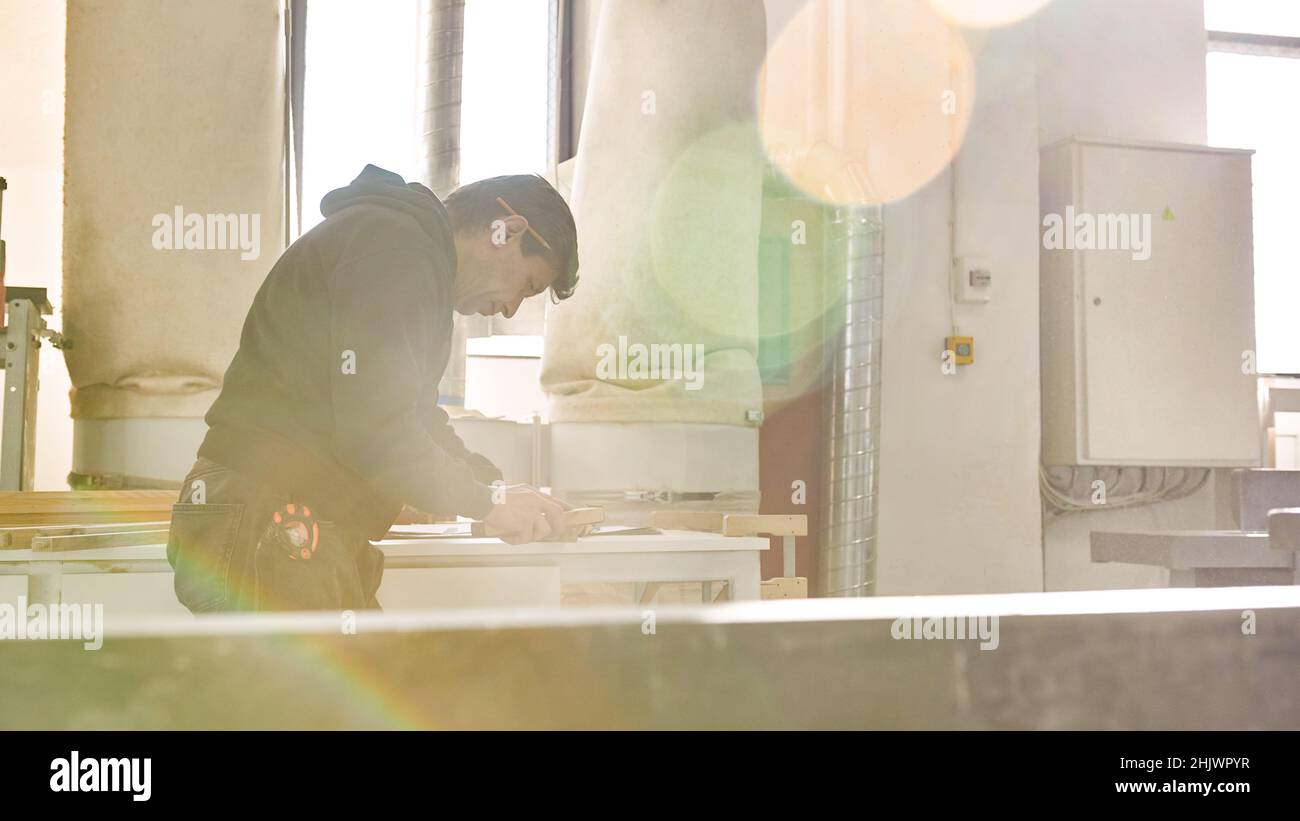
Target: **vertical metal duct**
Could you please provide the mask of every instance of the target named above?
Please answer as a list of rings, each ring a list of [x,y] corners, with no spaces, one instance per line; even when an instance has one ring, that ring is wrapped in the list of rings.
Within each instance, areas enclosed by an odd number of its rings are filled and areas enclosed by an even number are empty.
[[[877,489],[880,419],[882,323],[883,319],[883,235],[880,206],[834,208],[827,238],[827,294],[843,292],[844,298],[828,316],[827,334],[830,368],[825,449],[826,480],[820,539],[819,590],[821,596],[865,596],[874,594],[876,577]]]
[[[461,90],[463,55],[464,0],[420,0],[420,33],[419,56],[421,63],[421,81],[419,107],[421,166],[426,184],[442,199],[459,185]]]
[[[302,234],[303,168],[307,0],[285,0],[286,69],[285,74],[286,139],[286,169],[285,246],[289,245],[296,237]],[[296,233],[290,234],[291,226],[296,227]]]
[[[550,0],[548,24],[548,61],[547,152],[548,162],[553,172],[559,164],[574,156],[572,111],[573,105],[573,0]]]
[[[465,0],[421,0],[419,15],[419,54],[421,77],[418,110],[422,176],[426,183],[439,198],[446,198],[459,184],[460,139],[464,20]],[[467,324],[463,318],[456,316],[448,362],[439,386],[439,402],[446,405],[463,406],[465,394]]]

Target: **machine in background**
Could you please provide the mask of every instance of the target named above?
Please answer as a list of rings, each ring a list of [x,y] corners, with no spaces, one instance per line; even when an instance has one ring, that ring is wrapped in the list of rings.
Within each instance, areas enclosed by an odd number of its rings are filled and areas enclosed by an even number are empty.
[[[0,238],[0,299],[5,307],[0,319],[4,324],[0,331],[4,354],[0,364],[5,369],[3,412],[3,426],[0,432],[0,491],[33,490],[34,479],[39,353],[42,338],[48,338],[56,348],[66,347],[63,336],[48,328],[44,318],[53,312],[45,288],[23,287],[5,288],[5,242]],[[0,177],[0,227],[3,214],[3,193],[8,188],[5,179]]]

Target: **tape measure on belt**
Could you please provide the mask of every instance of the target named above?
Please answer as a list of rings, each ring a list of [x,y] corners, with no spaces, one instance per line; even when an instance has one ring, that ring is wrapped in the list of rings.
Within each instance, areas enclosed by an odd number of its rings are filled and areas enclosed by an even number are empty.
[[[315,554],[319,541],[319,527],[308,506],[292,503],[288,503],[273,513],[273,526],[277,539],[284,548],[290,559],[299,560],[309,560]]]

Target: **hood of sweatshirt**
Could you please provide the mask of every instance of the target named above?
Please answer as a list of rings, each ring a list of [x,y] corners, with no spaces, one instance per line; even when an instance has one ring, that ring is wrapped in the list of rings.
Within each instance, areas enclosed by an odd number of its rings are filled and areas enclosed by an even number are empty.
[[[429,188],[417,182],[408,183],[396,173],[368,164],[348,186],[329,191],[321,201],[321,214],[327,218],[344,209],[357,205],[375,205],[400,211],[413,217],[423,230],[443,249],[454,255],[454,244],[450,222],[443,205]]]

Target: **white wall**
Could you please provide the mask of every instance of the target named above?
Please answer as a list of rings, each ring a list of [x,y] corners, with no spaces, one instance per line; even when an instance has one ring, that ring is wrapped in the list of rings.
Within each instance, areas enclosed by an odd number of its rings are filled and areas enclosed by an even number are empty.
[[[1056,0],[1037,17],[1038,87],[1040,142],[1044,146],[1074,134],[1200,144],[1206,143],[1205,36],[1202,0]],[[1120,510],[1073,514],[1053,520],[1043,528],[1046,590],[1165,586],[1167,571],[1119,564],[1091,564],[1089,534],[1093,530],[1193,529],[1214,528],[1213,481],[1185,500]]]
[[[1074,133],[1192,143],[1205,142],[1204,27],[1200,0],[1057,0],[1025,25],[969,38],[977,57],[977,108],[957,166],[957,253],[989,257],[994,273],[994,299],[985,308],[957,308],[960,331],[975,337],[976,363],[953,377],[942,377],[935,358],[948,325],[946,284],[948,180],[945,175],[914,196],[886,207],[886,279],[878,591],[882,594],[983,592],[1163,585],[1164,571],[1089,562],[1089,532],[1094,529],[1205,528],[1214,526],[1212,483],[1190,499],[1143,508],[1066,516],[1048,525],[1043,543],[1037,475],[1039,441],[1037,168],[1039,147]]]
[[[967,41],[976,63],[976,99],[972,122],[957,164],[958,253],[988,257],[993,265],[996,297],[990,305],[956,309],[961,333],[975,336],[976,364],[947,377],[940,370],[940,350],[949,331],[948,266],[949,173],[944,173],[915,194],[885,207],[884,337],[877,591],[881,595],[935,593],[1031,591],[1042,587],[1041,523],[1037,479],[1039,427],[1037,245],[1038,134],[1033,22],[987,34],[971,33]],[[769,43],[803,4],[802,0],[766,0]]]
[[[1205,36],[1202,0],[1054,0],[1037,17],[1039,122],[1043,146],[1073,134],[1204,144],[1206,140]]]
[[[8,258],[6,285],[46,287],[57,314],[46,319],[54,329],[60,327],[61,292],[63,123],[65,7],[62,2],[31,2],[27,0],[0,0],[0,51],[5,67],[0,73],[0,108],[5,126],[0,129],[0,175],[7,179],[9,188],[4,195],[3,223],[0,234],[6,241]],[[62,354],[45,343],[41,350],[37,440],[36,490],[66,489],[66,474],[71,466],[72,434],[68,395],[70,384]]]
[[[958,306],[955,319],[962,334],[974,336],[975,363],[947,376],[940,369],[940,351],[949,332],[948,263],[949,174],[945,173],[914,196],[886,205],[882,422],[878,591],[881,595],[1041,590],[1040,514],[1037,475],[1039,432],[1037,226],[1038,147],[1033,25],[1022,25],[968,38],[976,64],[976,100],[971,125],[957,161],[957,254],[987,257],[992,266],[995,297],[985,306]]]

